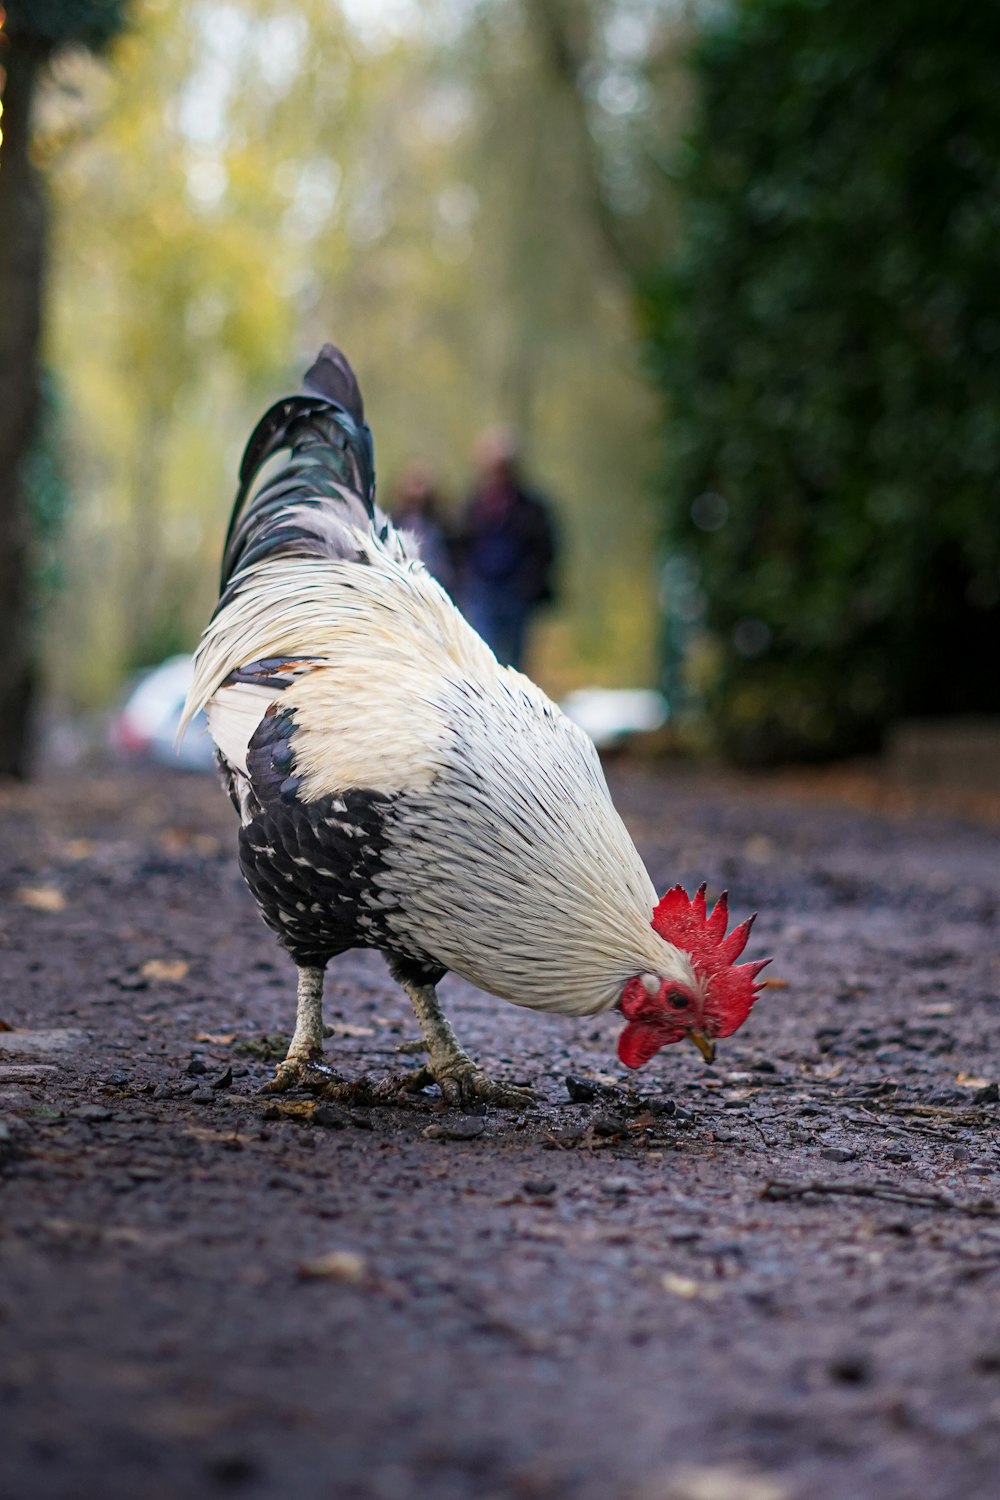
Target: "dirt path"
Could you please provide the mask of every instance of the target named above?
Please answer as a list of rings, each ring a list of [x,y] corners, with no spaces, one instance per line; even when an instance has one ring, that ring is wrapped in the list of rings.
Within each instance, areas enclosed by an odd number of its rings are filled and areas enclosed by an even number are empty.
[[[995,831],[946,822],[882,820],[753,788],[622,768],[615,791],[658,883],[729,885],[735,914],[760,907],[753,952],[773,952],[778,980],[713,1070],[673,1048],[638,1077],[644,1098],[611,1089],[572,1103],[564,1079],[623,1082],[613,1058],[617,1024],[533,1018],[448,980],[445,991],[462,1037],[498,1073],[538,1085],[539,1109],[453,1126],[429,1094],[401,1107],[283,1113],[254,1092],[270,1068],[261,1039],[290,1028],[292,978],[237,879],[228,806],[210,781],[152,774],[47,784],[0,799],[0,1018],[18,1030],[0,1036],[0,1500],[195,1500],[230,1493],[258,1500],[991,1500],[1000,1492],[1000,1219],[983,1200],[1000,1197],[998,859]],[[330,1052],[353,1071],[385,1072],[415,1063],[395,1050],[416,1027],[375,957],[345,958],[329,977]],[[852,1191],[790,1196],[812,1180]]]

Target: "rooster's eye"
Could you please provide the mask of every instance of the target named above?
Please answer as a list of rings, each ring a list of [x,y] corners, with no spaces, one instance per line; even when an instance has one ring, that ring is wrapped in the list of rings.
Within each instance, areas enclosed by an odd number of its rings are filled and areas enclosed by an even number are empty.
[[[670,1005],[674,1008],[680,1010],[687,1009],[690,1003],[688,998],[677,992],[672,992],[667,998]]]

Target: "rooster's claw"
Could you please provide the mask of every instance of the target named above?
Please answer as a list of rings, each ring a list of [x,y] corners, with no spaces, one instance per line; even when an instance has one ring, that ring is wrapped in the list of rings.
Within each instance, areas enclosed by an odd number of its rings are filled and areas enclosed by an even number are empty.
[[[331,1085],[343,1082],[342,1077],[325,1064],[313,1059],[286,1059],[276,1066],[274,1077],[261,1087],[261,1094],[279,1094],[299,1089],[312,1093],[321,1093],[329,1089]]]
[[[436,1082],[445,1104],[451,1107],[467,1109],[476,1105],[491,1105],[498,1108],[519,1109],[532,1106],[536,1101],[532,1089],[499,1083],[469,1060],[467,1066],[446,1065],[436,1070],[432,1064],[413,1075],[409,1087],[416,1090]]]

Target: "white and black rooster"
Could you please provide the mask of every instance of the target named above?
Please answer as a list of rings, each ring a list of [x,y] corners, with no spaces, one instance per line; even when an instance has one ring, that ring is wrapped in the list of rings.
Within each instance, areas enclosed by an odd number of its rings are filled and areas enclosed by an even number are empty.
[[[340,350],[327,344],[305,377],[303,392],[278,402],[261,419],[246,448],[223,561],[221,597],[200,645],[184,722],[203,706],[240,821],[239,864],[262,913],[299,968],[295,1035],[271,1087],[315,1083],[323,1047],[322,990],[326,963],[351,947],[378,948],[412,1003],[426,1038],[429,1065],[417,1079],[436,1081],[448,1103],[524,1104],[526,1092],[493,1080],[462,1049],[436,998],[435,986],[448,970],[516,1006],[583,1016],[618,1008],[627,1022],[617,1044],[622,1063],[637,1068],[665,1045],[689,1037],[710,1060],[715,1041],[743,1024],[757,995],[760,962],[737,965],[752,918],[728,933],[725,897],[708,914],[703,888],[691,899],[676,886],[661,901],[613,804],[593,744],[529,678],[500,664],[419,561],[416,546],[375,508],[372,445],[355,376]],[[283,452],[286,458],[252,491],[264,463]]]

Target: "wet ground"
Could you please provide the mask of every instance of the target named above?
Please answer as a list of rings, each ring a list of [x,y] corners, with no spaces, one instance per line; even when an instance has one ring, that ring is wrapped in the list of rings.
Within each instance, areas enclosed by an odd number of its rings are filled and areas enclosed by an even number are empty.
[[[537,1086],[536,1110],[463,1119],[443,1114],[432,1093],[387,1108],[272,1101],[257,1094],[293,1014],[293,979],[236,875],[230,809],[211,780],[151,773],[56,781],[0,794],[0,1019],[13,1029],[0,1034],[0,1500],[200,1500],[228,1494],[259,1500],[989,1500],[1000,1493],[1000,975],[997,829],[954,820],[853,811],[786,788],[621,766],[612,773],[616,795],[658,884],[729,886],[734,914],[761,909],[749,956],[774,953],[773,983],[712,1070],[676,1047],[628,1079],[614,1061],[615,1023],[532,1017],[448,979],[443,990],[460,1035],[498,1075]],[[378,1077],[419,1063],[399,1047],[418,1031],[376,956],[345,957],[328,976],[329,1058]]]

